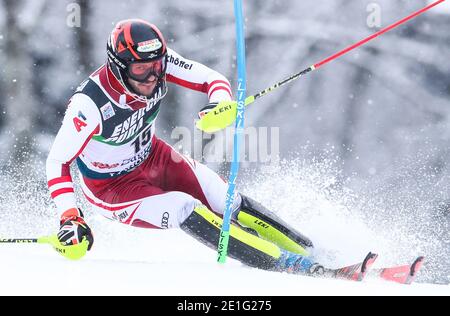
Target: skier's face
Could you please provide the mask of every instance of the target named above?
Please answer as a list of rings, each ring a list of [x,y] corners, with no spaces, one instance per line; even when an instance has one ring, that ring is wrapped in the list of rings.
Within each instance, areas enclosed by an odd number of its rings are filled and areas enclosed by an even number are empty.
[[[153,92],[158,81],[158,79],[163,77],[165,68],[165,58],[161,58],[155,61],[145,62],[139,62],[131,63],[127,69],[128,73],[128,81],[129,83],[137,94],[149,97]]]
[[[158,80],[159,79],[155,76],[151,76],[144,82],[140,82],[133,80],[129,78],[128,81],[129,83],[132,87],[134,91],[135,92],[139,95],[150,97],[152,94],[157,84]]]

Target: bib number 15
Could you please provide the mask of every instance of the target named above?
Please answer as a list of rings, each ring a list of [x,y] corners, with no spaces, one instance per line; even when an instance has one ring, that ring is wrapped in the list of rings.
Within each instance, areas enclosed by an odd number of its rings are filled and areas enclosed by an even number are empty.
[[[142,148],[148,145],[148,144],[151,140],[151,129],[152,125],[149,125],[143,130],[132,144],[135,148],[135,153],[137,154],[141,149]]]

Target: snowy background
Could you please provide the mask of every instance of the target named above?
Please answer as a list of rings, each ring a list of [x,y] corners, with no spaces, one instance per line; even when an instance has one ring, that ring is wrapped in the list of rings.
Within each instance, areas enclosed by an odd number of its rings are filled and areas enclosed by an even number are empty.
[[[450,5],[445,4],[307,76],[261,99],[247,109],[247,126],[279,128],[280,163],[274,166],[262,163],[242,165],[239,189],[265,204],[310,237],[318,247],[316,256],[330,267],[357,261],[370,250],[380,252],[380,264],[395,264],[412,261],[420,253],[428,258],[418,282],[450,284],[450,145]],[[225,74],[234,85],[236,81],[235,31],[232,1],[197,0],[188,2],[177,0],[153,1],[89,1],[1,0],[0,5],[0,201],[0,237],[40,236],[57,230],[55,210],[46,191],[45,158],[60,124],[68,100],[79,83],[105,61],[106,38],[117,21],[131,17],[143,18],[159,26],[171,47],[184,56],[201,62]],[[245,1],[248,90],[252,95],[380,29],[366,23],[374,5],[380,9],[381,28],[428,4],[425,0],[386,0],[372,1],[350,0],[258,1]],[[97,239],[95,251],[89,260],[113,262],[130,260],[151,264],[165,264],[180,257],[186,248],[197,255],[201,267],[214,262],[215,254],[195,243],[180,232],[150,232],[118,227],[91,213],[82,197],[79,204],[86,210]],[[207,101],[203,95],[171,85],[159,118],[157,134],[173,145],[179,140],[170,136],[175,127],[183,126],[193,131],[197,112]],[[15,265],[20,249],[4,247],[0,252],[3,264]],[[81,27],[70,27],[67,23],[74,2],[81,7]],[[39,254],[26,245],[24,258],[40,260]],[[228,164],[209,165],[227,177]],[[185,255],[195,263],[196,258],[186,251]],[[56,260],[51,266],[56,269],[62,261]]]

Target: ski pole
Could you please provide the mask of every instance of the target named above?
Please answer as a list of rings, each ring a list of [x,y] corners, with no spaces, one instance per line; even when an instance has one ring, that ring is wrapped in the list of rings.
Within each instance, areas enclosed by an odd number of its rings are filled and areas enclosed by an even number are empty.
[[[39,238],[35,239],[31,238],[32,239],[0,239],[0,243],[43,243],[38,241],[40,240]]]
[[[295,80],[302,76],[323,66],[328,63],[361,46],[381,35],[418,16],[443,2],[447,0],[439,0],[396,22],[385,28],[384,28],[370,36],[350,46],[327,58],[313,65],[306,69],[299,72],[284,80],[279,82],[272,86],[252,96],[249,96],[246,100],[246,104],[249,104],[253,102],[257,99],[274,90],[277,88]]]
[[[53,236],[48,236],[37,238],[8,239],[0,239],[0,244],[47,244],[52,246],[58,253],[67,258],[71,260],[78,260],[82,258],[86,254],[89,244],[89,243],[85,237],[82,242],[76,245],[66,246],[62,245],[56,235],[51,235]]]
[[[374,39],[409,21],[447,0],[439,0],[431,4],[394,23],[386,27],[366,38],[344,49],[321,61],[289,77],[254,95],[250,96],[245,99],[245,105],[249,105],[258,99],[282,86],[295,80],[311,72],[320,68],[326,64],[365,44]],[[200,120],[196,124],[199,129],[209,133],[212,133],[220,130],[232,124],[234,120],[236,107],[236,102],[221,102],[218,106],[209,112]]]
[[[231,170],[228,183],[228,189],[226,199],[226,209],[223,218],[223,223],[219,237],[218,252],[218,263],[225,263],[228,250],[228,244],[230,236],[230,225],[233,202],[235,193],[236,181],[239,169],[239,162],[241,143],[243,138],[244,128],[245,101],[246,89],[246,74],[245,51],[244,20],[243,15],[242,0],[234,0],[234,8],[236,19],[236,37],[238,72],[237,106],[236,119],[236,127],[234,137],[234,142],[233,159],[231,165]]]

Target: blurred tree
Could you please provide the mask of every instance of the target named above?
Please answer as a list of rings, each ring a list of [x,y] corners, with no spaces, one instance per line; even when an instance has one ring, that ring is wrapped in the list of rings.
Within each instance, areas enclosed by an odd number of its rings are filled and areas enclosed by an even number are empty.
[[[74,33],[73,31],[76,53],[77,51],[77,56],[75,62],[77,63],[78,69],[82,75],[88,75],[92,72],[96,65],[93,62],[93,54],[92,35],[91,24],[90,20],[92,13],[92,6],[91,1],[87,0],[77,0],[76,2],[80,7],[81,19],[81,23],[79,27],[73,27]],[[105,41],[106,44],[106,38]]]
[[[2,2],[6,17],[7,32],[5,34],[4,56],[5,62],[4,90],[7,94],[4,98],[6,113],[6,120],[1,132],[1,137],[3,141],[1,144],[1,160],[3,163],[8,162],[15,164],[22,164],[29,160],[33,150],[34,125],[37,112],[33,90],[33,65],[30,46],[30,38],[33,38],[35,25],[41,22],[41,18],[45,10],[47,0],[35,1],[31,4],[25,5],[23,1],[17,0],[3,0]]]

